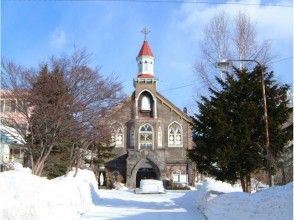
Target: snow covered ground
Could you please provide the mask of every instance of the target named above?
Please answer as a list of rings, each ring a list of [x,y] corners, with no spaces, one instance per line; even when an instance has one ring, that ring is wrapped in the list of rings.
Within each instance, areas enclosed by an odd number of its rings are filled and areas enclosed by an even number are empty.
[[[81,220],[106,220],[123,219],[130,220],[141,219],[139,220],[173,219],[190,220],[188,219],[229,220],[288,220],[293,219],[293,183],[281,187],[277,186],[255,193],[243,193],[239,185],[230,186],[232,185],[209,178],[205,181],[198,184],[195,190],[184,192],[167,192],[167,194],[135,194],[131,191],[123,190],[100,190],[100,200],[94,209],[82,215]]]
[[[131,191],[107,190],[100,190],[100,198],[99,205],[89,212],[85,213],[80,220],[112,220],[116,219],[123,220],[173,220],[177,219],[180,220],[204,220],[205,218],[195,206],[195,196],[197,191],[181,192],[168,192],[165,194],[136,194]]]
[[[277,186],[255,193],[250,194],[241,192],[240,185],[232,186],[229,184],[210,179],[198,184],[195,190],[184,192],[169,191],[165,194],[136,194],[132,191],[118,184],[118,188],[122,190],[97,190],[97,182],[92,172],[85,170],[78,171],[78,175],[75,179],[72,172],[67,176],[50,180],[32,175],[29,169],[25,169],[16,166],[16,170],[0,173],[0,219],[3,220],[75,220],[91,220],[95,219],[100,220],[133,220],[137,219],[144,220],[153,220],[160,219],[164,220],[173,219],[187,220],[192,219],[207,220],[249,220],[289,220],[293,219],[293,183],[281,187]]]

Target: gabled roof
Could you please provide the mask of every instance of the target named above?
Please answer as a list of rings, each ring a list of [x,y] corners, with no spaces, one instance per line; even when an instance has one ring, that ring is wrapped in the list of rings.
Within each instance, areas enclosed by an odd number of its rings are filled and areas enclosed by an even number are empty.
[[[177,114],[185,120],[190,124],[194,123],[192,122],[192,118],[190,117],[176,106],[166,98],[158,92],[156,92],[156,97],[164,103],[165,105],[169,107]]]
[[[160,94],[161,93],[156,92],[156,98],[162,102],[165,105],[171,109],[178,115],[191,125],[193,124],[192,118],[190,117],[176,106],[172,103],[166,98]],[[108,116],[111,116],[114,112],[118,112],[120,115],[120,111],[127,103],[127,105],[133,100],[134,100],[135,93],[133,92],[131,95],[126,97],[120,104],[109,111]]]
[[[148,41],[144,40],[143,44],[141,48],[137,57],[144,56],[152,56],[153,58],[153,54],[150,47],[148,43]]]

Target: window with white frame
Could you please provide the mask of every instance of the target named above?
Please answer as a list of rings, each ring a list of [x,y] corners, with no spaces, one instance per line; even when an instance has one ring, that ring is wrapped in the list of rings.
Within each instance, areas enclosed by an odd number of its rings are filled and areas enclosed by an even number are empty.
[[[188,176],[183,170],[182,172],[179,170],[175,170],[172,174],[173,182],[185,184],[189,183],[188,182]]]
[[[142,149],[152,149],[153,147],[153,130],[152,126],[148,124],[143,124],[139,129],[139,148]]]
[[[122,125],[118,123],[113,123],[111,127],[112,127],[111,142],[111,145],[115,145],[115,147],[123,147],[124,143],[124,132],[123,127]]]
[[[17,112],[23,110],[25,110],[25,107],[27,107],[27,104],[25,100],[9,99],[1,99],[0,102],[0,112]]]
[[[173,182],[180,182],[181,171],[179,170],[175,170],[172,174]]]
[[[182,139],[182,128],[179,123],[175,122],[174,122],[170,124],[168,128],[168,146],[171,147],[182,147],[183,144]]]
[[[158,147],[161,148],[162,146],[162,133],[161,126],[159,126],[158,129]]]
[[[6,100],[1,100],[1,104],[0,111],[3,112],[16,112],[16,100],[4,99]]]

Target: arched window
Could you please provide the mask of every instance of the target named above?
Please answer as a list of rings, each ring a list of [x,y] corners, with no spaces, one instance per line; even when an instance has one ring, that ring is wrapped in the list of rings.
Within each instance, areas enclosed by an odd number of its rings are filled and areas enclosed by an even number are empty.
[[[141,103],[141,110],[144,111],[151,111],[151,107],[150,98],[144,95],[142,98]]]
[[[123,147],[124,143],[124,132],[123,127],[122,125],[118,123],[113,123],[115,124],[112,124],[111,142],[112,145],[115,145],[115,147]]]
[[[136,98],[136,109],[139,117],[145,117],[156,118],[157,116],[156,98],[151,92],[146,89],[145,89],[138,94],[138,98]]]
[[[142,149],[152,149],[153,147],[153,130],[152,126],[148,124],[143,124],[139,129],[139,148]]]
[[[168,128],[168,146],[171,147],[182,147],[183,144],[182,139],[182,128],[179,123],[175,122],[174,122],[170,124]]]
[[[161,148],[162,146],[162,133],[161,126],[159,126],[158,129],[158,148]]]

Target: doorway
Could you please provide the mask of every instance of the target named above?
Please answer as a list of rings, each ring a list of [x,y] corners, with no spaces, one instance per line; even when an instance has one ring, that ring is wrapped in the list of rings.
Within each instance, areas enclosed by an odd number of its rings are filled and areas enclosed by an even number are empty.
[[[140,168],[137,173],[136,178],[136,186],[137,188],[140,187],[140,181],[143,179],[158,179],[156,172],[154,168]]]

